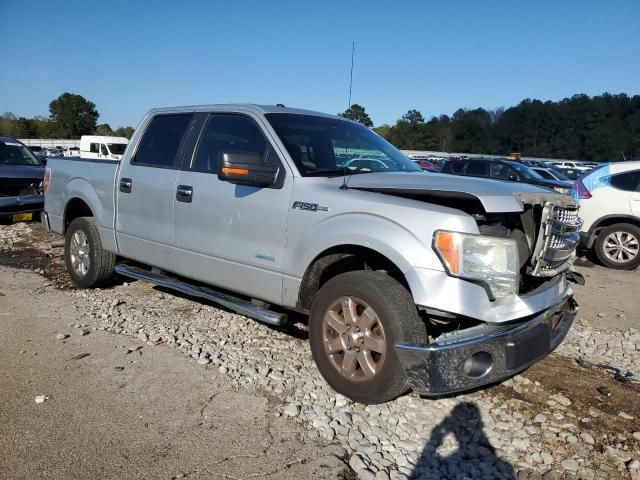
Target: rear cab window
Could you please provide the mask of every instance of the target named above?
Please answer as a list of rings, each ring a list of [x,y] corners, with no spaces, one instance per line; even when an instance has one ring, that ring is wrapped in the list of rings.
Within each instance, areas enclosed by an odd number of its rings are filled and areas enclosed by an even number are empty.
[[[140,142],[134,156],[131,161],[131,165],[137,165],[164,168],[175,168],[177,162],[178,152],[188,127],[194,114],[188,113],[180,114],[161,114],[154,117],[148,125]]]

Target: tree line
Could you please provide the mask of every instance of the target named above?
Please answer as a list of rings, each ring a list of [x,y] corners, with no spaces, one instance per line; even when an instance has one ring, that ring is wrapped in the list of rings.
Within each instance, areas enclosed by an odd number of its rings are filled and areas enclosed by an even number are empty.
[[[89,135],[93,134],[109,136],[113,135],[130,138],[134,131],[134,127],[120,127],[114,130],[107,124],[97,124],[99,114],[94,103],[79,95],[65,92],[49,104],[49,117],[37,116],[31,118],[19,117],[10,112],[6,112],[0,116],[0,136],[19,138],[66,139],[78,139],[83,135]]]
[[[505,109],[501,107],[494,110],[477,109],[458,109],[452,116],[442,115],[426,120],[418,110],[410,110],[392,125],[384,124],[373,129],[400,149],[505,155],[514,152],[520,152],[523,156],[609,161],[640,159],[640,95],[604,94],[592,97],[581,93],[557,102],[526,99],[515,106]],[[355,104],[339,115],[358,121],[369,127],[373,126],[372,120],[361,105]]]

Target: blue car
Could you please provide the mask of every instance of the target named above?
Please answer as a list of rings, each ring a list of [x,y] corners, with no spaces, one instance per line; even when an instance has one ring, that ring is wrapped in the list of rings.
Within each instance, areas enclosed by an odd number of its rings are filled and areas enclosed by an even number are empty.
[[[0,137],[0,222],[32,219],[34,216],[38,216],[44,207],[43,185],[45,169],[41,162],[25,144],[13,138]]]

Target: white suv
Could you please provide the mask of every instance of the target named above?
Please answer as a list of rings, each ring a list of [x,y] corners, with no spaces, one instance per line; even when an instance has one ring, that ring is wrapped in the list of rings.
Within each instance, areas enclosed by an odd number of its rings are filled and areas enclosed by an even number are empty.
[[[584,222],[581,233],[582,245],[593,250],[600,261],[608,267],[616,269],[633,269],[640,265],[640,161],[627,161],[603,165],[594,169],[575,181],[571,195],[580,202],[580,216]]]

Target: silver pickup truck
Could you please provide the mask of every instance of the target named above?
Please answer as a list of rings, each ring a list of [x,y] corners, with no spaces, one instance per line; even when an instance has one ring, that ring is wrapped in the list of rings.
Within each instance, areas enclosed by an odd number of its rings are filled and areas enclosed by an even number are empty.
[[[117,274],[147,281],[215,302],[223,307],[271,324],[283,325],[291,311],[309,314],[309,339],[313,358],[326,381],[337,391],[360,403],[386,402],[411,388],[421,394],[437,396],[493,383],[520,372],[548,354],[563,340],[578,310],[568,282],[582,279],[571,269],[581,223],[575,201],[566,196],[530,185],[424,172],[390,144],[364,126],[338,117],[279,106],[214,105],[151,110],[141,121],[121,161],[72,159],[53,159],[46,171],[45,225],[65,237],[65,257],[69,275],[79,288],[91,288]]]

